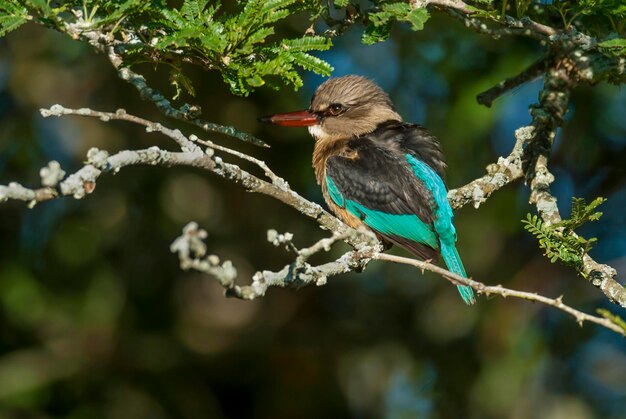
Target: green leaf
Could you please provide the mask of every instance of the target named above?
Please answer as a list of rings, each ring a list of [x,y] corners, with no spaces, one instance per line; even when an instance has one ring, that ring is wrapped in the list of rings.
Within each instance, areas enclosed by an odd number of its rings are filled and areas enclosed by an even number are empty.
[[[20,26],[28,21],[29,17],[27,9],[19,5],[19,4],[9,1],[0,5],[0,36],[3,36],[7,33],[16,29]]]
[[[595,211],[597,207],[606,201],[606,198],[598,197],[588,204],[586,204],[585,200],[581,198],[572,198],[572,209],[570,218],[562,220],[558,225],[558,226],[567,228],[572,230],[589,221],[597,221],[603,213]]]
[[[386,41],[389,37],[392,25],[389,23],[382,26],[369,25],[366,27],[361,39],[362,44],[371,45],[380,42]]]
[[[282,44],[284,48],[289,51],[296,52],[301,52],[305,51],[316,50],[320,51],[327,50],[332,46],[332,39],[321,36],[312,36],[310,37],[306,37],[288,40],[284,40]]]
[[[291,55],[295,64],[303,68],[303,69],[315,72],[317,74],[324,76],[330,76],[333,70],[332,66],[326,62],[318,58],[306,53],[295,53]]]
[[[261,10],[262,14],[280,9],[284,9],[296,3],[296,0],[269,0],[261,3],[263,3]]]
[[[249,78],[246,80],[249,85],[255,87],[259,87],[266,83],[264,81],[258,74],[253,75],[255,76]]]
[[[626,16],[626,4],[621,0],[580,0],[572,5],[572,10],[579,14],[588,15],[609,15],[617,17],[622,17]]]
[[[405,2],[397,2],[393,3],[387,3],[383,5],[383,10],[388,13],[390,13],[394,17],[401,17],[407,15],[412,10],[412,6]]]
[[[180,12],[187,20],[191,22],[195,22],[201,20],[204,16],[203,12],[207,4],[207,0],[185,0],[181,7]]]
[[[246,41],[246,45],[252,46],[253,44],[260,43],[264,42],[266,38],[274,33],[274,27],[263,27],[258,30],[254,32],[248,37]]]
[[[286,8],[296,3],[299,0],[267,0],[263,2],[263,11],[267,11],[272,9],[285,8]]]
[[[615,55],[626,55],[626,38],[613,38],[599,43],[598,46],[603,50],[607,52],[611,53]]]
[[[428,20],[430,16],[426,9],[422,8],[412,10],[406,17],[406,20],[411,23],[411,26],[414,31],[421,30],[424,28],[424,23]]]
[[[393,3],[385,3],[380,11],[369,13],[368,17],[370,24],[366,27],[361,39],[362,43],[370,45],[375,43],[384,41],[388,39],[394,21],[407,22],[411,24],[412,31],[422,30],[426,21],[428,20],[429,14],[425,8],[413,8],[410,4],[403,2],[397,2]]]
[[[583,269],[583,257],[597,242],[596,238],[586,239],[573,233],[574,229],[589,221],[596,221],[602,214],[595,209],[605,201],[604,197],[598,197],[588,204],[581,198],[572,198],[572,216],[568,219],[564,219],[558,223],[546,226],[537,215],[527,214],[526,219],[522,221],[524,228],[536,237],[539,243],[539,247],[544,250],[544,255],[553,263],[559,261],[576,269],[579,274],[585,276]]]

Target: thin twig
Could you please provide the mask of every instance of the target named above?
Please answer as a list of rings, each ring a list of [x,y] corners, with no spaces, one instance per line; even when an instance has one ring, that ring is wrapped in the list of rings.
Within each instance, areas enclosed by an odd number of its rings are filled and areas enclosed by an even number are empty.
[[[551,56],[543,56],[517,75],[506,79],[495,86],[477,95],[477,102],[491,108],[492,102],[505,93],[521,85],[538,77],[545,72],[551,61]]]
[[[230,136],[263,147],[269,147],[269,145],[261,140],[247,133],[240,131],[233,127],[221,125],[206,121],[198,117],[201,108],[185,105],[180,108],[175,108],[165,96],[158,91],[148,86],[143,76],[134,72],[127,67],[116,66],[111,54],[109,56],[111,62],[118,72],[120,78],[132,84],[139,92],[142,98],[153,102],[162,113],[171,118],[186,122],[196,126],[207,132],[212,132]]]
[[[489,286],[477,281],[463,277],[431,263],[404,257],[379,253],[372,256],[373,259],[386,261],[414,266],[423,271],[426,270],[437,274],[447,279],[452,283],[470,286],[479,293],[487,296],[492,294],[504,297],[513,297],[537,302],[554,307],[573,316],[580,326],[586,321],[594,323],[613,331],[626,337],[626,330],[617,325],[608,319],[587,314],[563,303],[563,297],[551,298],[534,293],[505,288],[499,285],[493,286]]]
[[[241,152],[216,144],[211,141],[199,139],[196,135],[190,135],[190,140],[206,146],[212,149],[224,152],[255,164],[264,171],[265,175],[271,180],[273,184],[287,190],[289,187],[288,183],[282,178],[276,175],[263,161]]]

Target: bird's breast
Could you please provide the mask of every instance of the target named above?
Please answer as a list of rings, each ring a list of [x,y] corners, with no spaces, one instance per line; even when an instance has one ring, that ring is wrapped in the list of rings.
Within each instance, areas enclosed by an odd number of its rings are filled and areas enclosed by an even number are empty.
[[[347,146],[349,140],[317,140],[315,144],[312,162],[316,177],[317,182],[321,187],[324,199],[331,211],[345,223],[353,228],[357,228],[363,226],[363,222],[357,217],[352,214],[345,209],[335,204],[329,194],[326,179],[326,162],[329,157],[340,156],[351,159],[358,159],[358,153]]]
[[[350,149],[347,146],[349,139],[342,140],[320,139],[316,139],[312,160],[312,165],[315,172],[317,183],[322,186],[326,173],[326,162],[329,157],[341,155],[346,155],[346,153],[350,153]]]

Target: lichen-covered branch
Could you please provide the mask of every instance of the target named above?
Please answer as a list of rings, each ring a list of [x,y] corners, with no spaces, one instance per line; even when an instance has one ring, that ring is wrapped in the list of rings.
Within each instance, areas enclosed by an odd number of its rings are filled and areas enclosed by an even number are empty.
[[[500,285],[493,286],[489,286],[475,280],[462,277],[436,265],[434,265],[426,261],[422,261],[389,254],[377,254],[372,258],[378,260],[382,260],[414,266],[424,271],[425,270],[436,273],[456,284],[458,284],[470,286],[480,294],[488,295],[499,295],[505,298],[510,297],[518,298],[541,303],[554,307],[569,314],[575,318],[580,326],[586,321],[594,323],[602,326],[626,337],[626,331],[623,327],[607,318],[590,315],[575,309],[563,303],[563,296],[554,299],[534,293],[521,291],[505,288]]]
[[[418,8],[428,6],[433,6],[444,10],[454,17],[460,20],[468,27],[480,33],[497,38],[503,35],[519,35],[545,42],[552,41],[557,32],[554,28],[534,21],[527,17],[517,19],[507,15],[499,21],[494,22],[489,26],[482,20],[473,16],[479,11],[461,0],[414,0],[410,3]]]
[[[548,164],[551,148],[558,129],[568,108],[568,103],[571,89],[578,80],[579,71],[571,72],[578,67],[571,66],[569,60],[565,59],[561,64],[550,69],[546,74],[544,80],[544,86],[539,96],[539,103],[531,108],[531,113],[533,118],[534,134],[525,150],[524,161],[524,170],[527,183],[530,187],[531,191],[529,202],[535,205],[540,216],[547,225],[560,223],[561,218],[556,199],[550,191],[550,186],[554,180],[554,175],[548,170]],[[610,301],[626,308],[626,289],[614,279],[617,271],[608,265],[597,263],[588,255],[583,256],[583,272],[592,284],[600,289]]]
[[[286,181],[273,173],[264,162],[241,153],[213,143],[209,141],[200,140],[194,134],[187,137],[181,132],[127,113],[124,109],[120,109],[113,113],[97,111],[85,108],[79,109],[66,108],[60,105],[55,105],[50,108],[41,110],[42,115],[48,117],[52,116],[71,115],[94,117],[104,121],[115,120],[122,120],[145,126],[148,132],[158,132],[174,140],[183,152],[173,152],[154,147],[144,150],[125,151],[112,155],[105,151],[93,148],[87,154],[87,165],[59,182],[58,186],[48,192],[21,187],[19,195],[16,188],[11,188],[11,195],[5,199],[17,199],[35,203],[61,196],[72,196],[79,199],[92,192],[95,188],[97,178],[104,172],[116,172],[129,165],[156,165],[171,166],[184,165],[203,168],[221,177],[228,179],[250,191],[270,196],[288,205],[317,222],[324,229],[342,234],[351,229],[316,203],[310,202],[291,189]],[[224,152],[242,158],[255,164],[266,174],[270,181],[264,180],[242,169],[237,165],[225,162],[220,156],[216,155],[215,151]],[[359,240],[350,236],[345,240],[356,248],[371,243],[371,237],[362,232],[358,232]],[[8,187],[1,187],[0,191],[7,190]],[[204,151],[199,145],[205,146]]]
[[[498,295],[505,298],[512,297],[541,303],[558,309],[574,317],[579,325],[583,325],[586,321],[599,325],[626,337],[626,329],[607,318],[594,316],[580,311],[563,303],[563,297],[551,298],[534,293],[505,288],[500,285],[492,286],[460,276],[427,261],[422,261],[404,257],[382,253],[380,247],[368,246],[356,251],[347,252],[335,261],[316,266],[309,265],[306,260],[315,253],[328,250],[336,242],[348,235],[334,233],[331,237],[319,241],[307,249],[297,249],[292,242],[293,237],[290,233],[280,234],[273,230],[268,231],[268,240],[276,246],[283,245],[296,253],[297,257],[292,264],[287,265],[278,271],[259,271],[254,274],[250,285],[240,286],[235,284],[237,273],[230,261],[221,262],[217,255],[207,255],[207,247],[203,241],[208,234],[192,221],[183,230],[183,234],[175,240],[171,247],[171,251],[178,254],[182,269],[192,269],[214,276],[225,290],[227,296],[249,300],[264,296],[269,287],[303,286],[309,284],[324,285],[329,277],[365,268],[371,260],[387,261],[416,267],[422,271],[429,271],[437,274],[457,285],[466,285],[485,295]]]
[[[251,284],[242,286],[235,284],[236,270],[230,261],[221,262],[217,255],[207,255],[207,247],[202,240],[208,235],[194,222],[190,222],[183,230],[183,234],[174,241],[171,247],[171,251],[178,254],[181,268],[186,270],[192,269],[212,275],[225,290],[227,296],[248,300],[264,296],[269,287],[303,286],[310,284],[325,285],[328,277],[362,269],[366,266],[371,259],[369,255],[378,250],[379,246],[373,234],[369,233],[370,244],[362,237],[368,237],[368,233],[361,233],[354,230],[347,230],[341,233],[335,232],[331,237],[322,239],[307,248],[298,249],[292,242],[293,236],[289,233],[279,234],[274,230],[269,230],[267,240],[275,246],[284,245],[288,250],[294,252],[296,257],[292,263],[277,271],[262,270],[258,271],[253,275]],[[363,244],[359,249],[347,252],[336,260],[315,266],[308,263],[308,259],[313,255],[322,251],[329,251],[334,243],[346,240],[361,240]]]
[[[186,137],[178,130],[174,130],[129,114],[122,110],[112,113],[96,111],[89,109],[71,109],[55,105],[49,109],[42,109],[42,115],[47,116],[76,115],[94,117],[107,121],[116,119],[128,121],[145,126],[148,132],[159,132],[174,140],[184,151],[180,152],[173,152],[154,147],[143,150],[127,150],[111,155],[106,151],[93,148],[87,152],[87,165],[65,178],[61,176],[57,185],[38,189],[29,189],[15,183],[4,186],[0,185],[0,202],[11,199],[25,201],[32,206],[39,202],[63,196],[81,199],[95,190],[98,178],[104,173],[117,173],[124,167],[135,165],[186,166],[201,168],[232,181],[250,191],[267,195],[277,199],[316,221],[322,228],[335,232],[335,240],[343,240],[353,246],[355,255],[359,255],[362,248],[379,245],[376,239],[370,232],[353,230],[316,204],[307,200],[292,190],[284,180],[276,175],[261,161],[207,141],[198,140],[197,143],[208,147],[204,151],[193,142],[194,136]],[[346,269],[344,263],[339,261],[322,265],[319,269],[311,267],[305,262],[309,254],[316,253],[318,248],[330,246],[329,241],[320,241],[309,250],[305,249],[300,251],[296,267],[301,275],[312,275],[310,279],[319,281],[323,273],[335,274]],[[215,154],[215,150],[241,157],[258,165],[272,181],[268,182],[253,175],[234,164],[224,162],[222,158]],[[259,281],[274,285],[277,277],[267,270],[259,274]],[[216,273],[218,269],[226,279],[230,271],[228,266],[215,267],[211,270]],[[248,288],[233,288],[231,292],[251,294]],[[351,266],[366,263],[359,257],[354,257]],[[257,285],[257,291],[263,288]],[[206,261],[209,265],[212,259]]]
[[[487,174],[480,178],[476,179],[465,185],[456,189],[450,189],[447,196],[452,206],[455,210],[471,202],[476,209],[489,198],[492,193],[523,176],[522,163],[523,150],[525,145],[532,137],[534,129],[531,125],[517,129],[515,133],[515,144],[512,151],[506,158],[500,157],[497,162],[487,166]]]
[[[539,104],[531,108],[531,113],[533,118],[534,134],[525,150],[524,159],[526,182],[530,187],[531,191],[529,202],[535,205],[544,222],[551,224],[558,223],[561,219],[555,198],[550,191],[550,185],[554,181],[554,177],[548,168],[548,161],[554,139],[558,128],[561,124],[564,116],[567,111],[571,87],[573,82],[565,68],[550,68],[544,79],[544,87],[540,93]]]
[[[58,193],[54,188],[46,187],[35,189],[29,189],[16,182],[12,182],[7,185],[0,185],[0,203],[10,200],[15,200],[28,202],[31,208],[38,202],[49,200],[57,197]]]
[[[144,150],[127,150],[111,155],[107,151],[91,148],[87,154],[87,164],[74,173],[61,180],[55,187],[49,187],[34,189],[29,189],[15,183],[11,183],[7,186],[0,185],[0,202],[11,199],[28,202],[32,206],[40,202],[60,197],[72,197],[76,199],[81,199],[90,194],[95,190],[98,178],[104,173],[116,173],[127,166],[142,165],[182,166],[199,167],[210,170],[215,167],[215,162],[202,152],[170,152],[154,146]]]

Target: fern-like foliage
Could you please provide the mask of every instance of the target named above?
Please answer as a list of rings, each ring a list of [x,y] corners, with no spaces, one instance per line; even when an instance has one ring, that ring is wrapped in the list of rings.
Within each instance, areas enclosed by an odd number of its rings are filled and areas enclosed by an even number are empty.
[[[18,28],[23,24],[27,22],[29,17],[28,10],[16,1],[8,0],[0,3],[0,36],[3,36],[7,33]]]
[[[61,31],[66,31],[68,25],[79,24],[82,30],[99,30],[125,45],[119,49],[128,65],[147,61],[167,64],[171,69],[170,79],[179,94],[184,90],[193,95],[193,86],[183,72],[183,62],[198,65],[208,70],[218,70],[235,94],[246,95],[259,86],[268,85],[277,89],[280,82],[299,87],[303,84],[297,69],[305,69],[327,77],[333,70],[328,63],[310,54],[311,51],[321,51],[331,47],[331,39],[320,36],[305,36],[293,39],[282,39],[274,37],[276,25],[301,7],[296,0],[238,0],[234,12],[226,12],[219,1],[199,0],[183,0],[179,7],[171,7],[166,0],[71,0],[50,2],[46,0],[4,0],[0,6],[0,35],[16,28],[29,19]]]
[[[290,15],[290,8],[297,0],[251,0],[239,2],[241,9],[237,15],[230,15],[219,13],[220,3],[208,4],[208,0],[185,0],[180,9],[161,9],[159,18],[155,22],[159,30],[165,32],[165,36],[156,36],[150,48],[143,46],[137,51],[142,55],[152,49],[163,51],[180,50],[183,55],[194,56],[198,60],[220,70],[224,79],[230,86],[233,92],[240,95],[246,95],[255,88],[267,84],[273,87],[277,87],[270,77],[274,77],[298,88],[303,84],[297,71],[298,67],[326,76],[330,75],[332,69],[329,64],[309,54],[310,51],[319,51],[328,49],[331,45],[330,39],[319,36],[311,36],[268,43],[266,39],[274,34],[276,23]],[[173,73],[180,73],[179,68],[174,68]]]
[[[574,233],[575,229],[587,222],[598,220],[603,214],[595,209],[607,199],[600,197],[587,204],[583,198],[573,198],[571,217],[555,224],[547,225],[536,215],[527,214],[527,218],[522,221],[524,228],[538,239],[540,248],[544,249],[544,254],[552,263],[559,261],[576,269],[578,273],[584,276],[583,267],[583,258],[597,242],[596,238],[586,239]]]

